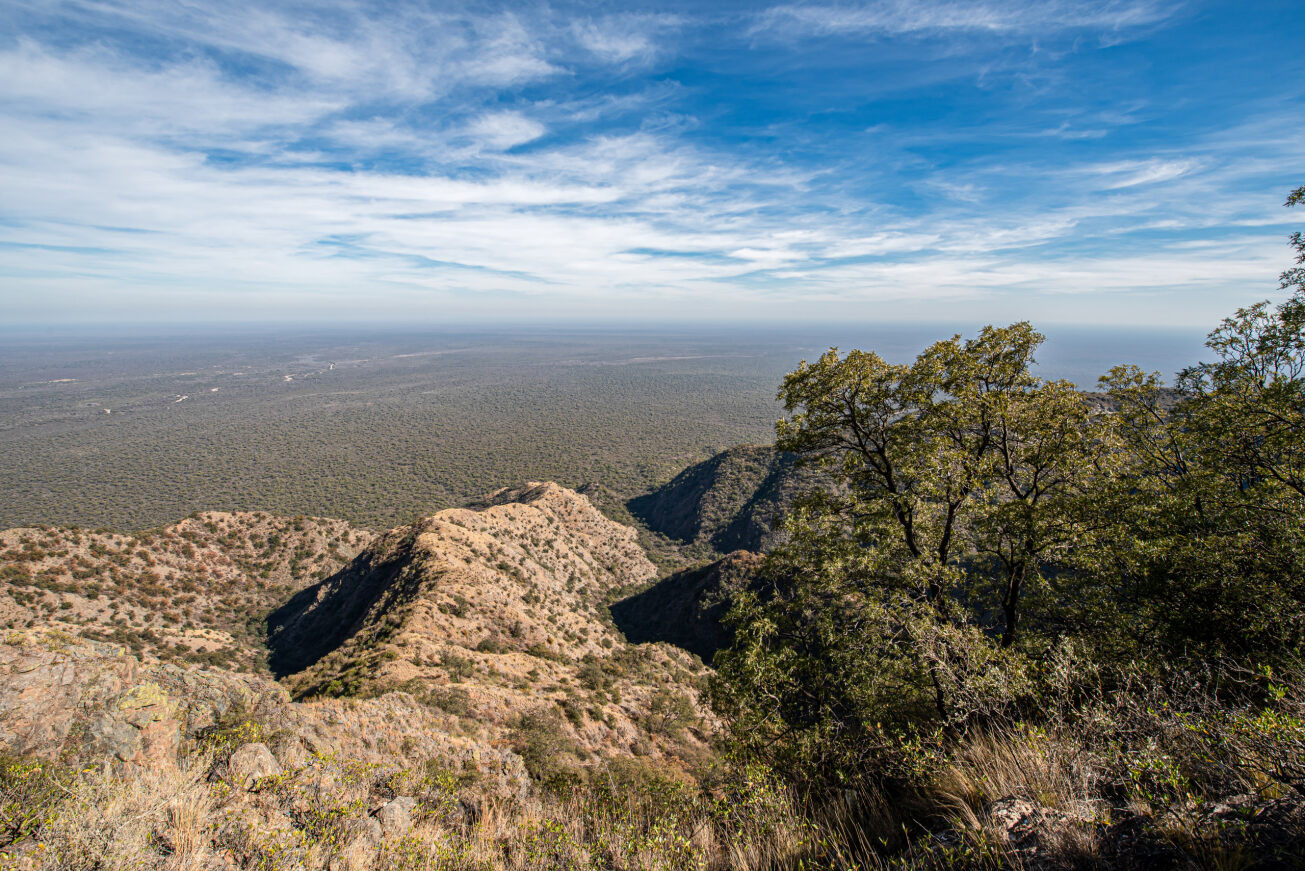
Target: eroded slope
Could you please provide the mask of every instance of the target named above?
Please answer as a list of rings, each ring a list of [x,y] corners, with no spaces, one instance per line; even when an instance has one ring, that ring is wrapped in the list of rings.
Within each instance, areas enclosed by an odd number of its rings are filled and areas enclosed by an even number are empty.
[[[0,532],[0,627],[45,627],[87,637],[121,642],[145,660],[180,660],[244,668],[256,668],[263,659],[264,617],[296,591],[345,567],[372,540],[373,534],[342,521],[308,517],[284,518],[258,512],[205,512],[152,531],[131,534],[52,527],[12,529]]]
[[[667,645],[628,646],[607,615],[606,601],[614,591],[651,581],[656,571],[637,543],[635,531],[605,518],[584,496],[551,483],[535,483],[495,493],[481,510],[449,509],[383,535],[345,571],[301,592],[271,619],[272,664],[296,697],[371,696],[399,689],[458,717],[458,729],[487,742],[510,741],[527,753],[531,729],[543,729],[562,739],[559,752],[686,756],[703,747],[707,719],[696,693],[704,668],[692,656]]]

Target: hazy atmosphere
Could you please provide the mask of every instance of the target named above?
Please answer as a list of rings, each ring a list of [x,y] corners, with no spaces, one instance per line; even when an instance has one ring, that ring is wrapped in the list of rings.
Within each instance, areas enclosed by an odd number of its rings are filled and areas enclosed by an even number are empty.
[[[0,2],[0,287],[6,323],[502,321],[506,320],[935,320],[1052,322],[1207,327],[1233,307],[1276,293],[1275,276],[1289,263],[1283,175],[1301,164],[1302,59],[1291,38],[1305,21],[1301,4],[1155,1],[559,4],[74,2]]]

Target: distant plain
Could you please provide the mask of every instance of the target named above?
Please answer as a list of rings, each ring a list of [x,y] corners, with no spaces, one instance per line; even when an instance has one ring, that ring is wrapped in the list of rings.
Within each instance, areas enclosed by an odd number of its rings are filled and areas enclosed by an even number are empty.
[[[595,482],[625,499],[666,481],[686,466],[736,443],[770,443],[780,409],[774,397],[783,374],[829,347],[874,349],[893,361],[906,361],[930,342],[964,329],[951,326],[843,326],[829,328],[428,330],[249,330],[97,336],[30,330],[0,336],[0,528],[43,523],[134,531],[171,522],[195,510],[252,510],[337,517],[372,527],[387,527],[523,480],[553,480],[568,487]],[[1093,388],[1097,376],[1116,363],[1133,363],[1167,377],[1201,357],[1199,332],[1048,328],[1040,373]]]

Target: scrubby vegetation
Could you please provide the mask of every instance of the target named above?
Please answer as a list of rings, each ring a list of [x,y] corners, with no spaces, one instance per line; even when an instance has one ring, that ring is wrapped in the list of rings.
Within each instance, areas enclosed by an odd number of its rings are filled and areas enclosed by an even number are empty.
[[[650,531],[680,545],[683,556],[700,559],[738,550],[760,551],[770,549],[782,535],[783,510],[801,493],[820,487],[827,477],[809,467],[795,467],[794,456],[768,446],[746,445],[731,448],[686,469],[665,485],[628,501],[631,515]]]
[[[219,336],[188,341],[180,352],[176,340],[12,344],[0,349],[0,398],[6,405],[0,445],[0,527],[60,523],[131,531],[168,523],[195,510],[252,510],[339,518],[381,530],[523,480],[553,480],[570,487],[599,481],[623,500],[666,481],[685,466],[731,444],[768,438],[776,416],[772,385],[799,354],[755,335],[693,336],[522,334],[457,334],[413,336],[386,333],[375,337],[283,336],[261,341]]]
[[[123,644],[137,656],[231,668],[266,670],[266,615],[298,590],[343,568],[371,539],[371,534],[340,521],[306,517],[277,517],[262,513],[197,512],[184,520],[134,535],[69,528],[47,527],[0,531],[0,628],[57,627],[84,637]]]
[[[228,867],[267,869],[376,869],[512,871],[767,868],[780,850],[810,849],[812,832],[794,816],[781,788],[758,772],[724,785],[710,797],[691,784],[668,778],[640,760],[615,761],[594,770],[588,782],[515,800],[473,798],[477,785],[458,772],[434,766],[363,765],[327,756],[312,756],[302,765],[253,779],[243,786],[211,752],[196,752],[179,770],[123,777],[97,769],[55,772],[47,763],[11,764],[0,789],[25,789],[26,811],[40,815],[42,840],[20,853],[0,853],[0,868],[127,869],[198,869]],[[374,808],[390,809],[369,818]]]

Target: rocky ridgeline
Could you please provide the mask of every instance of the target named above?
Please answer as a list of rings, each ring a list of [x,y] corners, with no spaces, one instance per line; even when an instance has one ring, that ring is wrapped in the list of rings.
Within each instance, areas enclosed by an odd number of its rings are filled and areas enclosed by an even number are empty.
[[[581,495],[547,482],[494,493],[482,510],[450,509],[387,533],[345,571],[297,595],[271,619],[272,664],[296,696],[375,695],[398,688],[456,717],[459,730],[491,744],[509,739],[523,717],[561,715],[553,725],[572,752],[679,756],[703,749],[710,722],[696,690],[706,672],[699,660],[667,644],[629,646],[609,617],[605,603],[617,590],[650,582],[656,571],[639,547],[634,530],[607,519]]]
[[[463,775],[488,794],[520,794],[529,778],[584,765],[599,756],[651,757],[687,771],[703,753],[714,725],[697,693],[706,669],[694,656],[665,644],[629,645],[611,622],[606,605],[620,589],[649,583],[656,574],[630,529],[605,518],[582,496],[553,484],[533,484],[494,493],[479,510],[448,510],[377,537],[335,521],[250,514],[201,514],[152,533],[129,535],[55,529],[21,529],[0,533],[0,602],[4,602],[0,649],[0,744],[12,755],[148,771],[172,770],[199,751],[225,757],[246,744],[263,746],[279,771],[298,771],[336,758],[405,770],[431,765]],[[244,645],[270,609],[272,677]],[[234,760],[266,758],[257,747]]]

